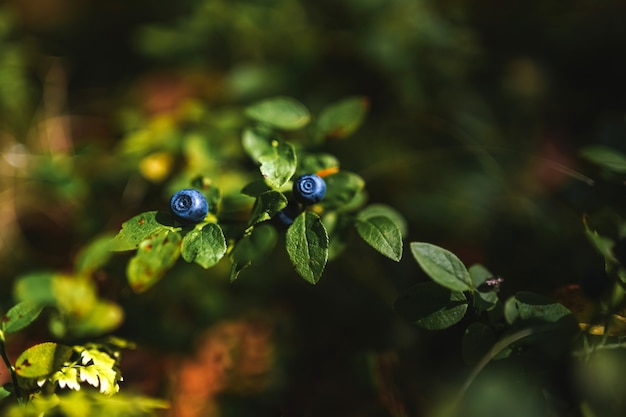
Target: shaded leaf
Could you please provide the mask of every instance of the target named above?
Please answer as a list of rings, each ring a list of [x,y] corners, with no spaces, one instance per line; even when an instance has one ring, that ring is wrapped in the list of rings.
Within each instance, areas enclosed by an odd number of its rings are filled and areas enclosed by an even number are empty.
[[[281,129],[290,130],[294,130],[304,127],[310,120],[310,114],[307,108],[301,103],[293,98],[285,97],[275,97],[262,100],[251,105],[245,109],[245,114],[249,117],[253,119]]]
[[[511,324],[518,320],[523,320],[536,319],[548,322],[555,322],[572,313],[566,307],[545,296],[529,292],[520,292],[508,299],[505,304],[504,313],[507,322]]]
[[[15,370],[18,375],[25,378],[38,378],[45,377],[62,368],[64,363],[68,361],[73,353],[73,349],[67,346],[51,342],[45,342],[31,347],[20,354],[15,363]]]
[[[355,132],[362,123],[366,115],[369,108],[369,100],[365,97],[349,97],[328,106],[320,113],[317,123],[317,134],[319,138],[344,138]]]
[[[7,384],[0,386],[0,400],[6,397],[11,395],[13,393],[8,389],[10,386],[11,385],[7,383]]]
[[[140,243],[151,236],[166,231],[170,231],[177,230],[174,228],[175,222],[173,217],[167,213],[156,211],[150,211],[135,216],[122,224],[122,228],[115,237],[112,242],[111,250],[116,251],[127,251],[137,249]]]
[[[286,233],[286,247],[290,260],[301,277],[311,284],[316,284],[321,277],[328,259],[328,251],[329,241],[327,232],[320,219],[317,215],[309,211],[305,211],[295,218],[294,222],[288,229]]]
[[[1,327],[3,332],[7,334],[18,331],[24,328],[34,321],[40,314],[44,307],[43,304],[24,301],[12,306],[2,319]]]
[[[128,280],[131,287],[135,292],[142,292],[153,286],[174,264],[180,255],[181,243],[181,236],[176,232],[165,230],[141,242],[135,255],[128,264],[127,269]]]
[[[474,364],[481,360],[492,348],[498,340],[492,329],[484,323],[479,322],[475,322],[470,324],[466,330],[462,340],[462,353],[464,361],[468,364]]]
[[[397,299],[394,306],[395,310],[402,316],[408,320],[421,327],[431,330],[445,329],[459,322],[463,317],[467,310],[467,301],[462,292],[452,291],[433,282],[425,282],[416,285]]]
[[[339,161],[335,156],[324,153],[308,153],[298,152],[298,174],[304,174],[317,173],[322,171],[326,171],[332,168],[339,168]]]
[[[485,292],[481,291],[475,291],[473,295],[474,297],[474,306],[478,312],[488,311],[494,308],[497,304],[498,300],[498,296],[496,291],[489,291]],[[470,275],[474,289],[477,288],[486,281],[494,276],[487,268],[480,264],[475,264],[470,267],[468,271]]]
[[[327,186],[327,190],[326,195],[320,204],[329,210],[338,209],[344,209],[351,208],[354,202],[358,200],[360,194],[364,188],[365,182],[361,177],[354,173],[347,171],[340,171],[324,178]]]
[[[413,255],[417,262],[430,278],[439,284],[454,291],[462,291],[473,290],[472,282],[469,273],[461,261],[452,253],[447,250],[432,244],[420,242],[412,242],[410,246]]]
[[[199,230],[195,229],[186,234],[182,240],[181,253],[184,260],[188,262],[194,262],[206,269],[216,264],[226,253],[227,247],[224,235],[220,226],[214,223],[209,223]]]
[[[582,157],[608,170],[622,174],[626,173],[626,155],[616,149],[601,145],[593,145],[583,148],[580,153]]]
[[[385,256],[395,261],[399,261],[402,256],[402,248],[403,244],[401,231],[393,220],[384,216],[375,216],[360,220],[355,221],[355,226],[362,239],[379,252]]]
[[[253,227],[251,233],[238,241],[230,255],[232,261],[232,265],[230,275],[230,282],[234,281],[242,270],[251,265],[265,258],[275,246],[277,239],[277,233],[274,228],[266,224],[262,224]]]
[[[255,201],[248,223],[249,226],[270,219],[277,213],[287,206],[288,202],[286,197],[281,192],[271,190],[273,191],[267,191],[259,194]]]

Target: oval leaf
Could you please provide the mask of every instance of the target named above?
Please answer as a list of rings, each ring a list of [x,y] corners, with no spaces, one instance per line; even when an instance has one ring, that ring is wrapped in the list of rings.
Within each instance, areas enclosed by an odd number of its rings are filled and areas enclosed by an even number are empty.
[[[598,145],[594,145],[583,148],[581,152],[582,157],[608,170],[622,174],[626,173],[626,155],[615,149],[606,146]]]
[[[62,368],[64,363],[68,361],[73,353],[73,349],[67,346],[58,344],[51,342],[46,342],[31,347],[20,354],[15,364],[15,370],[18,375],[25,378],[38,378],[45,377]]]
[[[317,124],[317,134],[320,139],[327,138],[344,138],[355,132],[362,123],[369,108],[369,100],[365,97],[350,97],[328,106],[320,113]]]
[[[184,260],[188,262],[195,262],[206,269],[215,265],[226,253],[227,247],[224,235],[220,226],[214,223],[209,223],[200,230],[195,229],[186,234],[182,241],[181,253]]]
[[[21,302],[10,308],[2,320],[1,327],[4,333],[8,334],[23,329],[36,319],[40,314],[43,309],[43,305],[38,303],[28,302]]]
[[[431,330],[438,330],[447,328],[459,322],[463,317],[467,311],[468,303],[462,292],[451,291],[433,282],[425,282],[416,285],[396,300],[394,307],[397,312],[408,320],[421,327]]]
[[[245,112],[248,117],[281,129],[290,130],[294,130],[304,127],[310,120],[310,114],[307,108],[301,103],[293,98],[285,97],[274,97],[257,102],[246,108]]]
[[[297,164],[295,149],[290,143],[285,142],[273,141],[269,150],[258,159],[261,164],[260,169],[262,175],[270,184],[276,188],[281,188],[286,184],[295,173]]]
[[[275,229],[268,225],[262,224],[252,228],[252,232],[238,241],[231,253],[232,265],[230,275],[230,282],[234,281],[243,269],[264,258],[275,246],[277,239],[277,234]]]
[[[122,224],[122,227],[111,243],[111,250],[116,251],[127,251],[137,249],[140,243],[152,235],[168,230],[174,230],[175,219],[167,213],[155,211],[150,211],[135,216]]]
[[[431,279],[441,285],[454,291],[462,291],[473,290],[472,282],[469,273],[461,261],[452,253],[447,250],[432,244],[420,242],[413,242],[411,245],[411,250],[414,257],[423,270],[429,275]]]
[[[127,269],[128,280],[132,289],[137,292],[143,292],[155,284],[174,264],[180,255],[181,241],[180,235],[176,232],[164,231],[142,241],[135,255],[128,264]]]
[[[548,322],[555,322],[571,314],[571,311],[561,304],[547,297],[537,294],[529,292],[520,292],[508,299],[505,304],[504,313],[507,322],[511,324],[518,320],[525,320],[536,319]]]
[[[248,224],[249,226],[263,221],[268,220],[281,210],[286,207],[288,202],[286,197],[281,192],[271,190],[273,191],[267,191],[259,194],[255,201]]]
[[[408,234],[408,224],[406,220],[398,211],[391,207],[383,204],[371,204],[364,208],[358,213],[357,218],[361,220],[366,220],[373,217],[382,216],[386,217],[393,221],[396,225],[400,231],[403,237]]]
[[[376,216],[361,220],[357,220],[355,226],[362,239],[379,252],[385,256],[395,261],[399,261],[402,256],[402,235],[400,230],[393,220],[384,216]]]
[[[296,217],[293,223],[288,229],[286,233],[286,249],[290,259],[299,275],[311,284],[316,284],[321,277],[328,259],[328,254],[329,240],[327,232],[320,219],[317,215],[309,211],[305,211]]]

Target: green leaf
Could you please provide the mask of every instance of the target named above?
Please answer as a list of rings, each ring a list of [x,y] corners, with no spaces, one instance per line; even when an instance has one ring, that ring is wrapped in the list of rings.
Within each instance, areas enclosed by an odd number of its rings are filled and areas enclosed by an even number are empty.
[[[218,263],[226,253],[227,247],[224,235],[220,226],[214,223],[209,223],[199,230],[195,229],[186,234],[182,241],[181,253],[184,260],[188,262],[195,262],[206,269],[211,267]]]
[[[78,254],[75,263],[75,270],[80,274],[90,274],[107,263],[111,256],[112,242],[113,236],[107,234],[94,240]]]
[[[379,216],[383,216],[388,218],[394,222],[404,238],[408,233],[408,224],[406,220],[398,211],[391,207],[387,205],[381,204],[371,204],[362,209],[357,215],[357,219],[362,220],[366,220],[370,218]]]
[[[241,190],[241,193],[255,198],[264,192],[271,191],[272,189],[263,178],[249,183]]]
[[[614,172],[622,174],[626,173],[626,155],[618,150],[602,145],[594,145],[583,148],[580,153],[582,157],[604,168]]]
[[[369,108],[369,100],[365,97],[349,97],[327,107],[320,113],[317,124],[317,134],[320,139],[327,138],[344,138],[355,132],[361,125],[366,115]]]
[[[397,299],[394,305],[394,309],[403,317],[421,327],[431,330],[438,330],[447,328],[459,322],[464,316],[467,310],[468,304],[466,299],[462,292],[452,291],[433,282],[425,282],[416,285]]]
[[[247,154],[250,156],[253,161],[258,162],[260,158],[271,150],[271,145],[272,141],[278,140],[277,136],[272,130],[261,127],[245,128],[242,134],[242,145]]]
[[[267,191],[260,194],[256,199],[248,223],[249,226],[263,221],[268,220],[281,210],[286,207],[288,202],[286,196],[277,191]]]
[[[315,285],[321,277],[328,259],[328,254],[329,240],[327,232],[320,219],[317,215],[309,211],[305,211],[296,217],[286,232],[286,249],[290,259],[298,273],[308,282]]]
[[[462,340],[462,353],[464,361],[468,364],[472,365],[478,363],[493,347],[497,341],[497,338],[492,329],[484,323],[479,322],[475,322],[470,324],[466,330]]]
[[[298,152],[298,172],[302,174],[316,173],[331,168],[339,168],[339,161],[335,156],[324,153],[306,153]]]
[[[292,145],[286,142],[273,141],[270,149],[259,158],[259,162],[261,163],[260,170],[263,176],[270,184],[276,188],[281,188],[286,184],[295,173],[297,164],[295,149]]]
[[[555,322],[566,316],[572,314],[566,307],[558,303],[547,297],[529,292],[520,292],[508,299],[505,304],[504,313],[507,322],[511,324],[518,320],[523,320],[536,319],[548,322]]]
[[[180,255],[181,245],[181,237],[179,233],[165,230],[142,241],[135,255],[128,264],[127,269],[128,280],[131,287],[135,292],[142,292],[148,289],[161,279],[166,272],[172,267]]]
[[[587,238],[596,250],[607,260],[611,263],[615,263],[618,262],[613,253],[612,249],[615,243],[612,239],[599,235],[596,230],[591,230],[585,218],[583,221]]]
[[[17,304],[10,308],[2,320],[1,327],[2,331],[7,334],[18,331],[24,328],[34,321],[40,314],[44,307],[42,304],[24,301]]]
[[[454,291],[464,291],[473,290],[471,278],[469,273],[461,261],[452,253],[447,250],[432,244],[420,242],[412,242],[410,246],[413,255],[417,262],[430,278],[439,284]]]
[[[10,385],[8,382],[7,384],[0,386],[0,400],[6,397],[11,395],[13,393],[6,387],[10,387]]]
[[[327,190],[326,195],[320,204],[324,206],[327,210],[352,208],[355,202],[359,200],[359,196],[365,186],[365,182],[361,177],[354,173],[347,171],[340,171],[324,178],[327,186]]]
[[[262,224],[253,227],[250,233],[238,241],[231,253],[232,266],[230,276],[230,282],[236,280],[240,272],[247,267],[265,258],[271,251],[275,247],[277,239],[277,233],[274,228],[266,224]]]
[[[29,302],[34,304],[51,305],[56,304],[56,298],[54,290],[54,274],[50,272],[37,272],[22,276],[17,280],[14,286],[14,295],[15,299],[24,302]]]
[[[116,251],[127,251],[137,249],[140,243],[151,236],[160,233],[170,230],[172,231],[176,230],[174,227],[175,221],[171,215],[163,212],[154,211],[150,211],[138,215],[123,223],[121,229],[113,240],[111,250]]]
[[[62,368],[64,363],[68,361],[72,355],[73,349],[67,346],[51,342],[40,343],[29,348],[20,354],[15,363],[15,370],[18,375],[25,378],[40,378],[45,377]]]
[[[483,292],[479,291],[474,291],[474,306],[478,312],[488,311],[492,309],[497,305],[498,299],[498,294],[494,291]],[[468,271],[470,275],[474,289],[477,288],[488,279],[495,277],[487,268],[480,264],[475,264],[470,267]]]
[[[246,108],[244,113],[250,118],[284,130],[293,130],[303,128],[310,120],[310,114],[307,108],[301,103],[293,98],[285,97],[274,97],[257,102]]]
[[[397,262],[402,258],[402,236],[400,230],[394,221],[387,217],[383,216],[376,216],[361,220],[356,220],[355,225],[358,233],[362,239],[379,252],[385,256]]]
[[[108,333],[119,327],[122,323],[124,316],[124,311],[119,305],[113,302],[99,300],[82,316],[72,322],[68,330],[74,335],[83,337],[90,336],[96,336]],[[58,337],[63,337],[65,334],[59,334]]]

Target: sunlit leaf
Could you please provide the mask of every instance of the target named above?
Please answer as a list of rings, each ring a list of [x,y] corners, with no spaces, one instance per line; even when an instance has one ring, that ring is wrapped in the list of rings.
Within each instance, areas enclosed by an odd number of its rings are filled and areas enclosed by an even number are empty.
[[[76,273],[85,274],[89,274],[106,264],[112,255],[111,251],[113,243],[112,240],[113,236],[107,234],[96,239],[80,251],[76,259],[75,264]]]
[[[1,328],[3,332],[7,334],[15,332],[24,328],[34,321],[40,314],[43,309],[43,305],[38,303],[23,301],[10,308],[9,310],[2,319]]]
[[[132,289],[137,292],[142,292],[148,289],[158,282],[163,276],[174,264],[180,255],[181,243],[181,236],[176,232],[165,230],[141,242],[135,255],[128,264],[127,269],[127,274],[129,283]]]
[[[137,249],[140,243],[155,234],[174,230],[175,220],[170,214],[157,211],[150,211],[135,216],[122,224],[122,227],[111,243],[111,250],[116,251],[127,251]]]
[[[301,103],[293,98],[285,97],[274,97],[257,102],[246,108],[245,112],[247,116],[258,121],[286,130],[294,130],[304,127],[310,120],[310,115],[308,109]]]
[[[395,261],[400,261],[402,254],[402,249],[403,245],[401,232],[396,223],[388,217],[379,214],[378,216],[368,217],[362,220],[356,219],[355,226],[359,235],[372,247],[385,256]]]
[[[51,342],[45,342],[31,347],[20,354],[15,363],[15,370],[18,375],[25,378],[38,378],[45,377],[62,368],[64,363],[69,360],[73,352],[71,347]]]
[[[261,164],[260,169],[262,175],[271,185],[277,188],[283,187],[295,173],[297,164],[296,155],[293,145],[286,142],[273,141],[270,149],[258,159]]]
[[[410,246],[413,255],[417,262],[431,279],[441,285],[454,291],[462,291],[473,290],[473,285],[469,273],[461,261],[452,253],[445,249],[429,243],[417,242],[413,242]]]
[[[295,218],[293,223],[288,229],[286,233],[286,249],[290,259],[296,270],[303,279],[312,284],[316,284],[321,277],[328,259],[328,250],[329,240],[327,232],[320,219],[317,215],[309,211],[305,211]]]
[[[386,217],[393,221],[396,225],[400,231],[403,237],[408,234],[408,224],[405,218],[395,209],[390,206],[383,204],[370,204],[359,211],[357,218],[361,220],[366,220],[373,217],[382,216]]]
[[[209,223],[199,230],[195,229],[186,234],[182,241],[181,253],[184,260],[188,262],[195,262],[204,268],[209,268],[217,263],[226,253],[227,247],[224,235],[220,226],[214,223]]]

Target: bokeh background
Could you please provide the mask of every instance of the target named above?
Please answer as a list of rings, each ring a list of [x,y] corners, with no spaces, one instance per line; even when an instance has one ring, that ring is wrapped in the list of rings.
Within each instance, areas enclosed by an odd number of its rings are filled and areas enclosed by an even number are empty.
[[[585,213],[602,225],[612,223],[624,207],[624,183],[585,162],[578,153],[585,145],[602,144],[625,151],[626,4],[622,1],[366,0],[189,0],[179,1],[7,0],[0,7],[0,306],[11,306],[13,282],[21,275],[38,270],[71,271],[78,251],[94,238],[116,232],[123,221],[142,211],[165,208],[171,191],[198,172],[210,176],[225,194],[235,195],[255,170],[240,150],[241,108],[255,100],[280,94],[297,98],[315,112],[345,96],[368,96],[371,108],[363,126],[352,137],[327,143],[324,149],[366,180],[370,201],[393,206],[408,219],[408,241],[429,241],[453,251],[468,265],[479,261],[504,279],[503,297],[524,289],[550,295],[564,286],[579,283],[603,265],[585,239],[582,217]],[[115,334],[138,341],[139,348],[124,354],[125,390],[172,400],[170,415],[181,416],[389,416],[425,416],[465,372],[459,345],[464,326],[434,333],[416,329],[392,311],[397,294],[425,278],[406,249],[402,263],[387,261],[354,238],[348,251],[332,263],[315,288],[297,279],[283,253],[277,253],[263,265],[244,272],[235,284],[228,283],[228,264],[207,271],[180,264],[149,293],[132,295],[124,280],[125,256],[117,256],[96,276],[101,296],[111,298],[124,307],[125,320]],[[13,342],[16,350],[48,337],[44,320]]]

